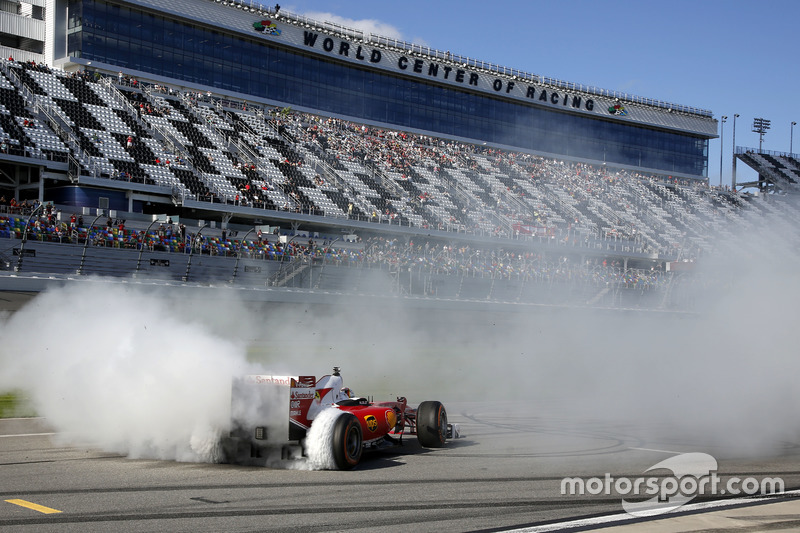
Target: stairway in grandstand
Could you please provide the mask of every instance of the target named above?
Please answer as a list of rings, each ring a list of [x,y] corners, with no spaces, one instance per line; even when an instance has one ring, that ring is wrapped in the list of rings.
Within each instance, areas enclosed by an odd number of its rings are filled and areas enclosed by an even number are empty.
[[[2,133],[3,152],[13,155],[49,159],[55,161],[66,161],[69,150],[48,125],[46,118],[40,110],[34,111],[29,104],[44,92],[28,75],[25,79],[30,79],[32,88],[20,92],[21,81],[19,75],[11,70],[3,68],[0,74],[0,125]],[[20,70],[18,74],[25,75],[24,71]]]

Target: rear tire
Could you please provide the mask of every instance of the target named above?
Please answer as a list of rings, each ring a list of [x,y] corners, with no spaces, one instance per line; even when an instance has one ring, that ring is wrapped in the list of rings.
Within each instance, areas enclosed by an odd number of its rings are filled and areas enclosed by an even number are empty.
[[[417,437],[421,446],[429,448],[439,448],[445,445],[447,437],[447,415],[444,407],[439,401],[425,401],[420,404],[417,410],[416,417],[416,423]]]
[[[362,452],[363,444],[362,430],[359,421],[356,416],[351,413],[344,413],[335,419],[332,435],[332,447],[334,463],[339,470],[348,470],[353,468],[359,463]]]

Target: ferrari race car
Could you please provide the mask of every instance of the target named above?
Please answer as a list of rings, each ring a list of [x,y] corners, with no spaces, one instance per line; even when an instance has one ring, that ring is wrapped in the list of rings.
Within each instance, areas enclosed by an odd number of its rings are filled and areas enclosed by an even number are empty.
[[[334,367],[332,374],[317,379],[313,376],[276,376],[250,375],[233,381],[231,403],[231,434],[222,440],[223,461],[236,464],[265,465],[273,462],[275,448],[280,449],[281,460],[298,459],[298,447],[300,457],[314,462],[316,467],[345,470],[357,466],[365,449],[380,449],[402,445],[402,437],[406,434],[415,435],[421,446],[428,448],[442,448],[448,440],[459,436],[459,425],[448,423],[445,407],[439,401],[424,401],[416,408],[409,406],[405,397],[398,397],[395,401],[375,402],[363,397],[356,397],[345,387],[338,367]]]

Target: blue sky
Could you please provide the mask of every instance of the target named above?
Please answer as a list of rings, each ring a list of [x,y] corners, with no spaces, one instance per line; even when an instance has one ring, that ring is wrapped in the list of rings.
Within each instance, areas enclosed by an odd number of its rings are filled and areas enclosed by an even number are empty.
[[[722,182],[730,185],[734,113],[741,115],[736,120],[736,145],[758,148],[759,136],[751,131],[755,117],[771,120],[771,128],[764,137],[763,150],[789,152],[791,121],[800,122],[800,68],[798,64],[800,4],[797,0],[707,0],[655,2],[625,0],[589,1],[479,1],[438,2],[415,0],[392,2],[353,0],[297,0],[280,4],[284,10],[439,49],[549,77],[708,110],[718,119],[724,115]],[[720,182],[720,140],[710,141],[709,175],[712,185]],[[755,178],[755,173],[742,164],[737,166],[737,182]],[[800,125],[793,127],[792,152],[800,153]]]

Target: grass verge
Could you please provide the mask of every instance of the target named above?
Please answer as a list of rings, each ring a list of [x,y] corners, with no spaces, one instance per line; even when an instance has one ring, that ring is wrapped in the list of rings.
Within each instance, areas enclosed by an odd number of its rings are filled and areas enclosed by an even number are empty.
[[[11,391],[13,392],[0,393],[0,418],[22,417],[35,416],[35,414],[29,404],[24,394],[19,391]]]

